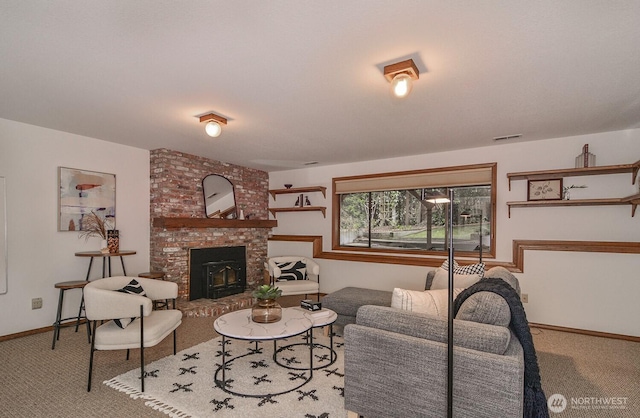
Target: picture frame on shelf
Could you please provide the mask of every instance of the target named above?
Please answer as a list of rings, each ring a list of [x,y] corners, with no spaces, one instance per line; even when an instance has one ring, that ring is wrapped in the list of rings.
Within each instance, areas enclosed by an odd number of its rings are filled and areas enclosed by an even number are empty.
[[[527,199],[528,201],[555,200],[562,200],[563,194],[563,180],[561,179],[535,180],[528,180],[528,186]]]

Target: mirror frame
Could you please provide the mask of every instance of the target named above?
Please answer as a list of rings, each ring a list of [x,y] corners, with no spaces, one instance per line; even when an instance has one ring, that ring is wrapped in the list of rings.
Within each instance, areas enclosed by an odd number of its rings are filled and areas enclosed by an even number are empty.
[[[238,216],[237,211],[237,203],[235,197],[235,186],[229,179],[224,176],[217,174],[209,174],[202,179],[202,185],[205,216],[208,218],[231,219],[237,219]],[[230,187],[230,191],[228,191],[215,200],[219,200],[227,197],[230,193],[233,200],[233,206],[228,206],[221,208],[214,207],[210,214],[209,207],[216,201],[207,204],[207,200],[220,192],[208,190],[206,190],[205,185],[206,180],[210,178],[218,178],[218,180],[214,187],[223,187],[227,191],[225,181]]]

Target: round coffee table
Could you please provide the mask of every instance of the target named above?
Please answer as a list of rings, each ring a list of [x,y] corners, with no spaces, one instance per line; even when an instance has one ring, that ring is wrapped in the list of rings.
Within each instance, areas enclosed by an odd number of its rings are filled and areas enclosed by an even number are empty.
[[[309,313],[295,308],[283,308],[281,321],[266,324],[253,322],[251,318],[251,309],[240,310],[225,314],[216,319],[214,323],[214,328],[222,337],[222,363],[217,369],[214,376],[215,383],[221,390],[236,396],[260,398],[280,395],[294,391],[308,383],[313,378],[313,344],[309,344],[309,376],[298,386],[277,393],[257,394],[249,394],[232,391],[228,387],[228,381],[226,377],[226,370],[231,370],[231,366],[235,360],[247,356],[257,354],[259,341],[274,341],[274,356],[276,351],[276,341],[308,332],[312,335],[312,330],[314,323]],[[247,353],[227,360],[226,355],[226,338],[250,341],[255,341],[256,349]],[[218,378],[221,373],[222,379]]]
[[[296,307],[291,309],[299,309],[307,313],[311,316],[313,323],[312,328],[322,328],[326,326],[330,327],[329,333],[330,339],[330,343],[329,347],[319,343],[311,344],[316,348],[321,348],[329,350],[329,363],[312,368],[315,370],[325,368],[333,364],[337,358],[337,354],[334,349],[333,342],[333,324],[337,319],[337,313],[332,310],[323,308],[322,310],[315,312]],[[294,370],[306,370],[306,368],[301,368],[280,363],[277,358],[277,354],[294,346],[298,346],[310,344],[314,339],[310,335],[308,343],[296,343],[283,346],[276,350],[275,350],[273,358],[277,364],[283,367]]]

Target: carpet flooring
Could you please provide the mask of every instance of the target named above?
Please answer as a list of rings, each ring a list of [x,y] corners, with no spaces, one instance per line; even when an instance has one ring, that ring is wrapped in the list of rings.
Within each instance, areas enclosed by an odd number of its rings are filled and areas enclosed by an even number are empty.
[[[93,390],[88,393],[86,389],[89,349],[84,328],[75,334],[73,328],[64,328],[55,350],[51,350],[52,331],[0,342],[0,404],[2,417],[100,417],[167,417],[164,413],[146,406],[144,399],[134,399],[101,383],[138,367],[140,355],[133,349],[130,361],[126,361],[124,351],[105,351],[96,353]],[[640,417],[640,343],[545,330],[532,329],[533,336],[540,364],[543,388],[547,396],[562,394],[569,404],[563,412],[550,414],[559,418],[577,418]],[[214,318],[185,318],[178,331],[178,352],[218,337],[213,328]],[[171,337],[145,352],[147,364],[172,354]],[[604,408],[600,405],[585,405],[585,402],[595,403],[598,399],[621,398],[626,402],[623,409]],[[289,417],[305,416],[294,410]],[[570,404],[572,400],[582,403],[573,408]]]

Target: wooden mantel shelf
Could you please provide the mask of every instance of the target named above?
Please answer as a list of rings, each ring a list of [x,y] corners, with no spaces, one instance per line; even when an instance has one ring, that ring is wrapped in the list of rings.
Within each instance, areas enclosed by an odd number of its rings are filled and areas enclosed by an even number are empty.
[[[153,226],[156,227],[168,229],[191,228],[270,228],[277,227],[277,220],[264,220],[250,219],[246,220],[230,219],[191,218],[181,217],[158,217],[153,219]]]

